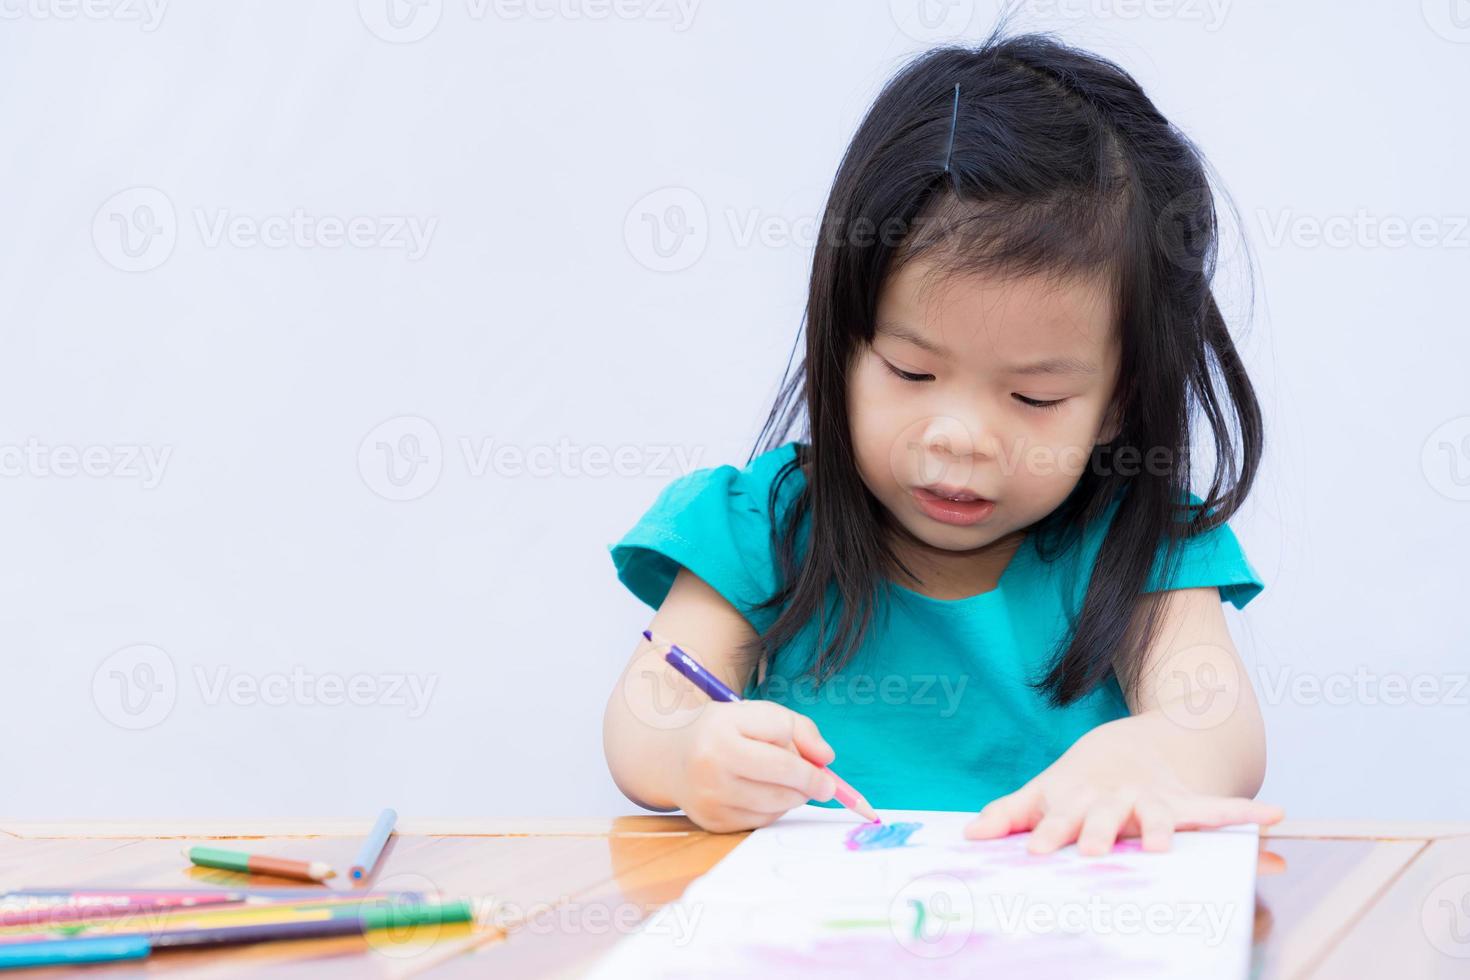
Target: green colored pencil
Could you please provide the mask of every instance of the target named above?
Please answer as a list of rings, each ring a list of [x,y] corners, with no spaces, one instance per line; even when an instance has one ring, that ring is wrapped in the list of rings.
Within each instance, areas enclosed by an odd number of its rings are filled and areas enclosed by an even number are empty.
[[[317,861],[304,861],[259,855],[219,848],[197,846],[186,849],[185,854],[194,865],[251,874],[262,874],[299,880],[320,882],[335,875],[335,871],[326,863]]]

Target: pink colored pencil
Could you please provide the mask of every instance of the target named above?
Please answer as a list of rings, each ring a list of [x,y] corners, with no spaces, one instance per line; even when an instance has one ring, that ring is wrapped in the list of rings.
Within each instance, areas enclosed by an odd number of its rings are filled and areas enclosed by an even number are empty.
[[[171,911],[196,907],[243,904],[244,898],[221,895],[216,897],[199,897],[112,901],[108,900],[35,904],[9,910],[0,904],[0,926],[8,926],[33,924],[62,925],[85,920],[160,911]]]

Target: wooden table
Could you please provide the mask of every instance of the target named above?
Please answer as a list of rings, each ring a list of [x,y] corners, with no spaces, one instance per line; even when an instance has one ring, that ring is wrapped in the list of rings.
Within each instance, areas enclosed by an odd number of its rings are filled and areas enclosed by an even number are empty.
[[[358,937],[268,944],[209,952],[161,953],[146,961],[73,970],[68,975],[107,977],[170,974],[227,978],[259,975],[317,977],[575,977],[656,908],[678,897],[689,882],[715,864],[745,836],[702,833],[683,817],[648,815],[607,819],[403,820],[371,887],[382,889],[435,889],[449,896],[476,898],[482,926],[448,928],[431,944],[401,946]],[[1289,822],[1269,830],[1262,840],[1258,878],[1253,975],[1270,978],[1392,977],[1396,979],[1470,976],[1470,824],[1426,824]],[[196,821],[83,824],[0,822],[0,888],[123,885],[159,887],[248,882],[233,873],[189,868],[180,851],[188,842],[229,841],[262,853],[316,857],[346,868],[366,825],[355,821]],[[63,975],[59,970],[14,971],[15,976]],[[280,880],[252,879],[251,884],[289,886]]]

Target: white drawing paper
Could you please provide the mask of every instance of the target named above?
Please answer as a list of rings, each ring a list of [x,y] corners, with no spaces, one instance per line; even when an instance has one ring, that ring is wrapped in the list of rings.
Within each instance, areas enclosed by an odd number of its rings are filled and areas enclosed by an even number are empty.
[[[1072,845],[1051,855],[1029,855],[1026,833],[988,841],[968,841],[961,832],[973,812],[880,810],[884,823],[921,823],[901,847],[850,851],[846,838],[862,822],[848,811],[807,805],[754,832],[711,870],[692,883],[678,901],[660,909],[598,964],[590,975],[600,980],[694,977],[843,977],[881,975],[940,977],[1013,976],[1044,977],[1242,979],[1249,971],[1258,839],[1255,825],[1176,833],[1169,852],[1142,852],[1136,838],[1121,840],[1110,855],[1084,858]]]

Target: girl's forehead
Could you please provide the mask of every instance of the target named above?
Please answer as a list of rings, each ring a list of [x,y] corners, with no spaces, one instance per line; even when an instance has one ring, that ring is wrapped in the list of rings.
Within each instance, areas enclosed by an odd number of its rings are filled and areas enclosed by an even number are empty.
[[[1111,283],[1102,276],[1002,276],[976,273],[940,276],[930,264],[918,261],[906,265],[887,280],[878,300],[876,332],[941,358],[964,360],[975,357],[985,360],[1066,356],[1086,361],[1100,371],[1107,367],[1116,350],[1115,297]]]

